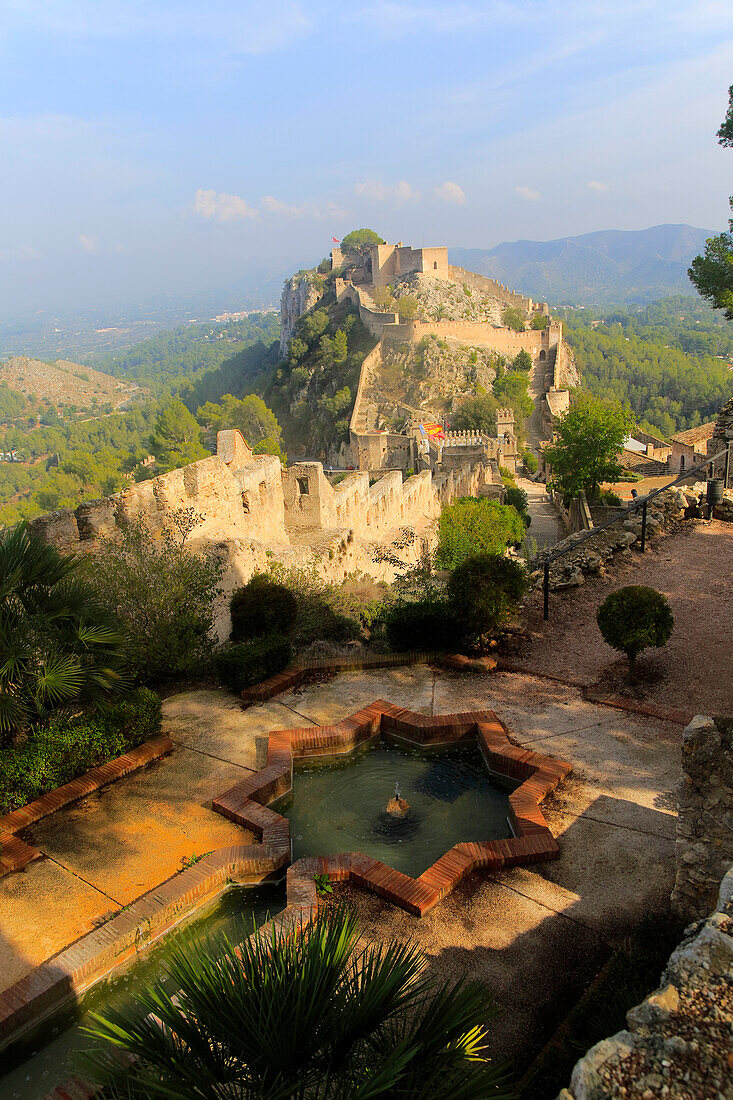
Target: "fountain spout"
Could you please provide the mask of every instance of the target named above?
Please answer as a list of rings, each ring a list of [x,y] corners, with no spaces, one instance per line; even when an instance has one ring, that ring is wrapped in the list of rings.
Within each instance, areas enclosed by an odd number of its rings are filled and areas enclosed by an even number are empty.
[[[406,800],[400,796],[399,783],[396,781],[394,796],[390,798],[385,808],[386,812],[396,817],[404,817],[409,810],[409,805]]]

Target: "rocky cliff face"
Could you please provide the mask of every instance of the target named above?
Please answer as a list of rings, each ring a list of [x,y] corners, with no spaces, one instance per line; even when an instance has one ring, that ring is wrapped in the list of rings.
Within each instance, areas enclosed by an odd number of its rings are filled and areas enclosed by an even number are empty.
[[[300,272],[285,282],[281,297],[281,325],[280,352],[284,355],[287,351],[288,344],[294,333],[295,326],[299,318],[317,302],[321,294],[320,289],[315,285],[312,276],[309,272]]]

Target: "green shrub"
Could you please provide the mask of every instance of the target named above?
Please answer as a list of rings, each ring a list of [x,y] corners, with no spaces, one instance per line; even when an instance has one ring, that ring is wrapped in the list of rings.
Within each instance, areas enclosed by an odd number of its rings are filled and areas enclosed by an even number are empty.
[[[443,509],[439,521],[439,543],[436,559],[439,568],[452,569],[477,553],[503,554],[508,545],[521,543],[525,534],[525,525],[514,508],[483,498],[463,497]]]
[[[621,507],[623,503],[620,497],[614,491],[604,491],[600,497],[600,501],[603,505],[613,507]]]
[[[236,590],[231,597],[230,606],[232,624],[231,641],[242,641],[268,634],[285,634],[289,632],[295,621],[297,613],[297,603],[294,594],[287,586],[276,581],[270,574],[255,574],[245,586]]]
[[[275,675],[288,665],[292,656],[292,647],[290,641],[281,635],[276,634],[259,638],[247,643],[232,643],[216,652],[213,659],[214,669],[219,682],[234,691],[238,691]]]
[[[520,454],[525,467],[529,474],[533,474],[537,472],[538,466],[538,460],[534,452],[527,448],[519,447]]]
[[[528,509],[528,497],[526,492],[518,486],[514,485],[506,488],[505,493],[505,503],[510,506],[514,507],[520,515],[527,513]]]
[[[456,629],[455,618],[447,600],[436,596],[428,596],[422,599],[412,601],[400,600],[389,606],[385,613],[385,624],[387,639],[391,648],[396,651],[419,650],[441,650],[452,648],[456,638]]]
[[[296,602],[296,616],[290,635],[296,649],[320,640],[331,641],[337,643],[359,638],[361,631],[359,621],[340,609],[339,589],[335,586],[327,584],[317,575],[314,568],[302,567],[286,568],[280,563],[274,563],[272,570],[272,577],[290,590]]]
[[[658,648],[665,645],[671,635],[674,623],[673,614],[664,595],[647,586],[628,586],[611,593],[598,610],[597,622],[604,641],[612,647],[626,654],[629,664],[629,681],[633,683],[636,658],[641,651],[649,646]]]
[[[190,551],[185,545],[186,536],[203,520],[190,509],[181,509],[169,516],[169,524],[160,539],[154,538],[144,518],[129,524],[114,537],[100,539],[100,551],[88,562],[89,581],[97,591],[101,603],[118,622],[123,638],[124,657],[135,679],[145,681],[162,680],[201,670],[208,664],[211,647],[209,634],[213,626],[215,601],[220,591],[222,562],[211,556]]]
[[[506,623],[517,610],[520,602],[528,587],[526,571],[516,560],[495,554],[484,553],[469,558],[454,570],[448,581],[448,598],[463,641],[471,644],[480,643]]]
[[[57,715],[49,725],[34,731],[18,745],[4,749],[0,755],[0,814],[4,814],[83,774],[87,770],[118,756],[160,733],[161,723],[161,703],[158,695],[146,688],[138,688],[113,705],[69,720]]]

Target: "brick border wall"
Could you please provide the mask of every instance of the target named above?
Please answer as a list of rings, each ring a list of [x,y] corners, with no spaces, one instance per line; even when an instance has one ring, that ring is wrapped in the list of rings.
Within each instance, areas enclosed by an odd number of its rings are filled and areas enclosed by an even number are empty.
[[[342,657],[296,662],[290,665],[282,672],[241,691],[241,698],[245,704],[264,702],[282,692],[298,686],[311,676],[424,663],[439,663],[444,667],[457,671],[489,672],[494,658],[471,659],[461,654],[439,654],[435,652],[415,651],[403,654],[369,655],[358,657]],[[518,659],[498,657],[498,671],[538,677],[579,689],[587,701],[620,709],[646,717],[656,718],[684,726],[688,725],[694,716],[692,712],[634,700],[621,694],[604,695],[583,681],[576,678],[553,675],[524,666]]]
[[[290,844],[275,844],[270,836],[266,843],[218,849],[147,892],[100,927],[90,932],[45,962],[0,994],[0,1050],[72,997],[82,993],[121,964],[133,957],[141,948],[149,945],[204,903],[219,894],[231,880],[257,884],[286,866],[290,859]]]
[[[299,760],[345,754],[382,735],[418,746],[446,746],[464,742],[476,743],[491,775],[521,782],[509,798],[516,837],[505,840],[457,844],[416,880],[360,852],[298,860],[288,871],[288,906],[300,909],[318,904],[313,876],[324,873],[335,880],[349,879],[420,917],[448,894],[467,873],[478,868],[497,870],[503,867],[559,858],[559,848],[540,810],[541,799],[572,771],[570,764],[511,744],[504,726],[490,710],[427,717],[379,700],[332,725],[275,730],[269,734],[266,767],[244,778],[212,801],[212,808],[233,821],[262,835],[276,835],[289,843],[289,821],[267,806],[292,791],[294,763]]]
[[[164,734],[148,741],[118,757],[88,771],[80,776],[0,818],[0,877],[24,867],[30,862],[41,857],[42,853],[14,834],[51,814],[67,805],[124,777],[173,751],[173,742]]]

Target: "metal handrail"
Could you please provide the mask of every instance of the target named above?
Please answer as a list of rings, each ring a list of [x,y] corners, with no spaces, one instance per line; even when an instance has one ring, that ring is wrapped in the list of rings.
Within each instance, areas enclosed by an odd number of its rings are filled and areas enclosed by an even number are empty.
[[[707,458],[702,462],[679,473],[677,477],[668,483],[654,490],[644,497],[638,498],[620,512],[597,527],[591,528],[569,546],[548,555],[543,559],[544,570],[543,585],[544,602],[543,615],[544,620],[549,619],[549,567],[552,562],[571,552],[598,533],[618,522],[633,512],[642,509],[641,553],[645,552],[647,510],[649,502],[662,493],[688,479],[690,475],[713,464],[721,457],[726,457],[724,485],[727,489],[731,455],[731,443],[725,449]]]

